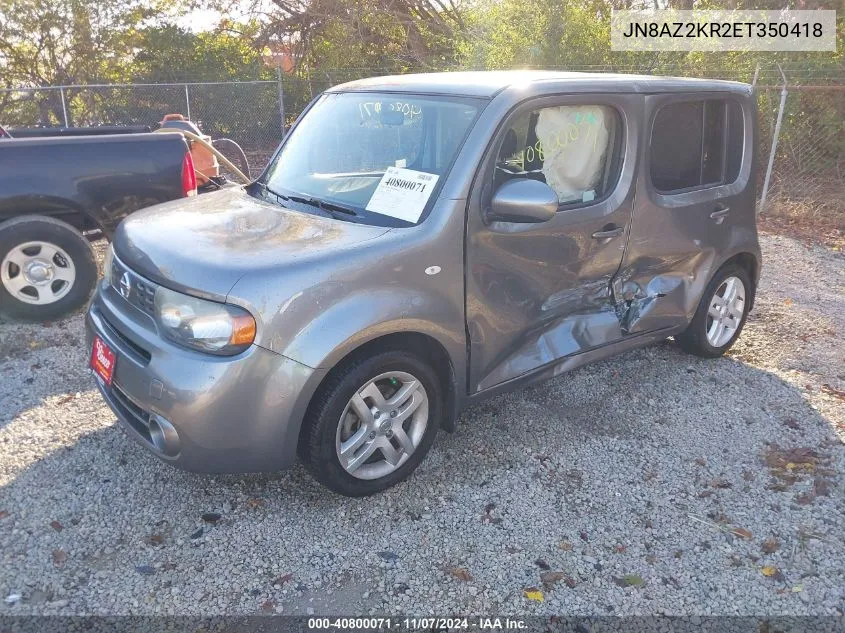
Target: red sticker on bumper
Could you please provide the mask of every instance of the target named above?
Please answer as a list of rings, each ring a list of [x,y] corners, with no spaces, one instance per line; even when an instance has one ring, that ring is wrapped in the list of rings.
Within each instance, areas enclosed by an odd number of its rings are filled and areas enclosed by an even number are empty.
[[[97,376],[101,378],[107,385],[111,385],[114,369],[116,362],[116,354],[99,337],[95,336],[93,343],[90,361],[90,366]]]

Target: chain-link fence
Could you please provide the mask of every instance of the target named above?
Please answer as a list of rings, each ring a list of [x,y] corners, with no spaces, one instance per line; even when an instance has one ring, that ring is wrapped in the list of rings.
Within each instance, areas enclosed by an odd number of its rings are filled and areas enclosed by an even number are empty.
[[[771,215],[801,220],[805,223],[820,221],[841,230],[845,229],[845,84],[831,85],[804,85],[790,86],[788,82],[785,86],[762,86],[758,88],[761,147],[760,173],[763,180],[771,160],[771,171],[768,183],[763,181],[761,191],[767,195],[761,202],[761,212]],[[780,116],[781,122],[774,152],[772,145]]]
[[[10,129],[13,135],[16,127],[146,126],[155,129],[166,113],[181,113],[197,123],[203,132],[215,139],[228,138],[234,140],[244,149],[253,171],[262,168],[282,138],[282,99],[281,84],[277,81],[251,81],[218,83],[66,86],[0,91],[0,124]]]
[[[214,139],[229,138],[241,145],[247,154],[253,173],[259,172],[281,140],[284,127],[289,127],[310,101],[328,87],[362,77],[381,74],[375,69],[342,69],[280,76],[277,80],[218,83],[157,84],[73,86],[0,90],[0,124],[10,127],[126,125],[156,126],[165,114],[177,112],[188,116]],[[760,193],[768,183],[763,212],[808,220],[821,214],[845,230],[845,74],[828,71],[813,71],[798,66],[736,69],[696,68],[692,73],[686,68],[661,65],[616,67],[608,65],[572,68],[566,70],[655,74],[681,74],[754,82],[757,86],[760,132]],[[768,182],[766,176],[776,128],[779,132]]]

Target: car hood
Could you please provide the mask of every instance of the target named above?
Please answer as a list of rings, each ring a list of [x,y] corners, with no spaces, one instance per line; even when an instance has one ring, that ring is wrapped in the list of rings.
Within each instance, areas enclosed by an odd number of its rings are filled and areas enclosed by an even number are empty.
[[[131,215],[119,225],[113,240],[116,256],[140,275],[173,289],[216,300],[224,300],[237,281],[245,275],[293,264],[302,264],[330,253],[334,254],[387,233],[389,228],[357,224],[288,209],[252,197],[239,187],[157,205]]]

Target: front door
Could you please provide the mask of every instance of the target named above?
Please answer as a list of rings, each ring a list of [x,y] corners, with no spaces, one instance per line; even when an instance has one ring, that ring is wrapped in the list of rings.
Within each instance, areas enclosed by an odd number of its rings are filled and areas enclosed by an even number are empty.
[[[638,140],[638,123],[642,120],[643,96],[594,94],[539,98],[524,103],[508,116],[494,136],[470,198],[467,222],[466,267],[466,310],[470,348],[470,393],[476,393],[524,375],[563,358],[613,342],[623,336],[610,284],[620,265],[631,225]],[[487,220],[485,212],[497,187],[511,178],[533,178],[547,183],[558,195],[560,206],[554,218],[541,224],[520,224]]]

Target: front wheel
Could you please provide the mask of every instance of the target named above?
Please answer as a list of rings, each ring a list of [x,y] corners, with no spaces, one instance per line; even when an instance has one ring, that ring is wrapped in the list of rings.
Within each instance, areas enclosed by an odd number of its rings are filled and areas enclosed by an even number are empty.
[[[97,268],[90,245],[81,233],[66,223],[45,216],[23,216],[0,223],[0,313],[13,318],[34,321],[39,321],[60,317],[80,307],[89,299],[97,278]]]
[[[435,372],[428,363],[415,355],[401,350],[390,350],[346,363],[334,370],[315,397],[307,413],[300,443],[300,454],[306,466],[316,479],[331,489],[347,496],[363,496],[379,492],[405,479],[420,463],[432,445],[442,416],[442,391]]]
[[[753,294],[753,285],[747,269],[735,264],[729,264],[719,269],[705,290],[694,317],[687,329],[675,338],[681,347],[689,353],[708,358],[714,358],[722,355],[729,350],[739,337],[745,323]]]

